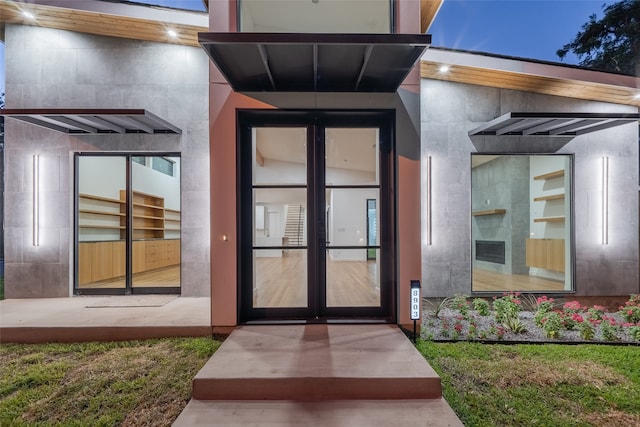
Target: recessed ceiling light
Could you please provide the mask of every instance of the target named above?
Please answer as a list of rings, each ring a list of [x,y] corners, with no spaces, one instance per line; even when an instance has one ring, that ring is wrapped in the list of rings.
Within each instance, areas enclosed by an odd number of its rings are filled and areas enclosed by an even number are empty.
[[[640,100],[640,92],[636,94],[633,99],[638,100]]]
[[[167,29],[167,33],[170,37],[175,38],[176,38],[178,34],[173,30],[169,29],[168,31]]]
[[[22,10],[22,15],[26,18],[32,20],[36,19],[35,18],[35,17],[31,12],[24,10],[23,12]]]
[[[439,69],[439,72],[442,73],[447,73],[450,69],[451,68],[447,65],[441,65]]]

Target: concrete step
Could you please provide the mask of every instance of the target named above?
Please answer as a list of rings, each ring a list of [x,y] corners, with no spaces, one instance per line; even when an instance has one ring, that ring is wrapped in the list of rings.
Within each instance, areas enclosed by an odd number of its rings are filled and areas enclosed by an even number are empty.
[[[336,325],[317,324],[313,325],[262,325],[237,327],[193,380],[193,398],[199,400],[324,400],[439,399],[442,393],[440,378],[396,325]]]
[[[445,427],[463,427],[463,425],[443,398],[424,400],[357,400],[323,401],[213,401],[191,400],[175,422],[174,427],[211,425],[232,427],[267,426],[286,427],[290,426],[329,427],[383,427],[395,426],[410,427],[416,426]]]

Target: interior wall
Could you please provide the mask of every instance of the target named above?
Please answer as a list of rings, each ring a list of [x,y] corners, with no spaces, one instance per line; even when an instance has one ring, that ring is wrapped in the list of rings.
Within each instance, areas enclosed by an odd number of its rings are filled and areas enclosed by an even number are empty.
[[[575,293],[582,296],[611,295],[626,295],[639,292],[638,193],[638,125],[633,123],[572,138],[501,136],[485,136],[469,137],[468,131],[507,112],[560,112],[637,113],[637,108],[600,102],[572,99],[510,90],[423,79],[421,85],[421,139],[423,164],[430,155],[432,159],[431,215],[432,245],[423,245],[423,295],[435,297],[471,292],[471,193],[470,153],[558,153],[575,155],[574,192]],[[603,156],[609,157],[609,244],[602,245],[602,182],[601,165]],[[428,195],[425,175],[422,181],[422,206],[426,213]],[[423,215],[423,235],[427,227],[427,216]]]
[[[183,135],[152,135],[140,134],[79,136],[69,135],[8,119],[6,125],[5,240],[7,244],[5,264],[5,289],[7,298],[46,297],[66,297],[72,292],[73,268],[73,152],[180,152],[183,166],[181,177],[181,228],[182,296],[209,296],[209,247],[208,79],[208,58],[200,48],[97,36],[32,26],[6,25],[6,51],[11,60],[7,62],[6,77],[7,108],[129,108],[146,109],[181,128]],[[35,153],[40,155],[41,173],[41,242],[39,247],[32,246],[32,157]]]

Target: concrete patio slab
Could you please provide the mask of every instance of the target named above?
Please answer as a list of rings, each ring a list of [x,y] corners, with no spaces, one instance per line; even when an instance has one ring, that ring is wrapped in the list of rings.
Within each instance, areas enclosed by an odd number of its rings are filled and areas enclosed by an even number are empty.
[[[173,336],[211,336],[210,313],[210,298],[172,297],[153,295],[130,296],[14,299],[0,301],[0,342],[6,343],[10,342],[27,343],[52,342],[110,341],[166,337]]]

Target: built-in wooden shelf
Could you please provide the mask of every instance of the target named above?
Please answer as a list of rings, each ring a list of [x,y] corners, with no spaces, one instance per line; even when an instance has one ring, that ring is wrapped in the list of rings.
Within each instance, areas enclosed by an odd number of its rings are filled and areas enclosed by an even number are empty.
[[[79,212],[80,213],[97,215],[110,216],[114,216],[119,217],[127,215],[125,213],[115,212],[102,211],[94,210],[80,209]]]
[[[565,195],[564,193],[560,193],[562,194],[557,194],[545,196],[536,197],[532,200],[537,201],[547,201],[564,199]]]
[[[559,216],[557,217],[552,217],[536,218],[535,217],[534,222],[563,222],[565,221],[565,217],[563,216]]]
[[[563,177],[565,172],[563,168],[562,170],[559,170],[544,174],[535,176],[532,178],[535,180],[548,180],[556,178]]]
[[[490,209],[492,210],[487,210],[472,212],[472,216],[476,216],[495,215],[499,215],[504,214],[506,213],[506,209]]]
[[[124,226],[96,225],[89,225],[81,224],[80,223],[79,228],[92,229],[113,229],[122,230],[126,228]]]
[[[124,201],[117,199],[115,199],[99,196],[94,195],[90,194],[80,193],[77,195],[81,198],[94,200],[107,202],[111,203],[122,204],[126,203]]]

